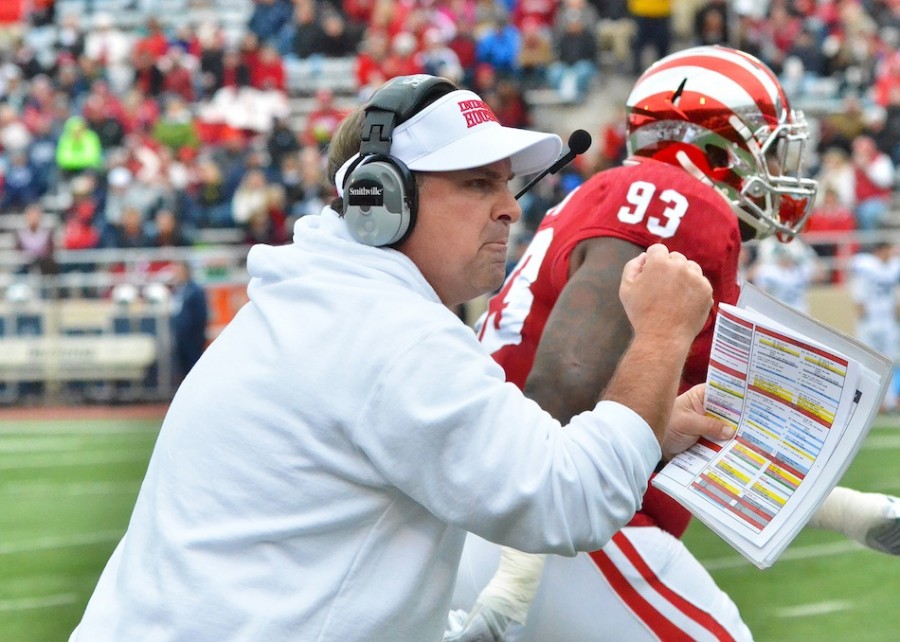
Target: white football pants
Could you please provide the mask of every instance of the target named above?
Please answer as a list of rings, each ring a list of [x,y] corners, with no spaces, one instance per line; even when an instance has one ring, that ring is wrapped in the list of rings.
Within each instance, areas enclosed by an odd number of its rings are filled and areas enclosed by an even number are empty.
[[[515,638],[516,642],[555,642],[728,641],[751,641],[752,636],[731,599],[715,583],[709,574],[678,539],[657,527],[625,527],[601,551],[591,554],[581,553],[572,558],[553,555],[547,557],[542,579],[523,631]],[[469,533],[464,549],[452,605],[454,609],[470,609],[481,590],[492,577],[498,565],[500,547]]]

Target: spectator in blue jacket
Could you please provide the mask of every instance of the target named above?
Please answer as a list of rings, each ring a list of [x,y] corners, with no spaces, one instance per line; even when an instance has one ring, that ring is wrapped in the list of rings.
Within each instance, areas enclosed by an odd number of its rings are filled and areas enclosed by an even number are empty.
[[[202,286],[194,280],[190,264],[184,260],[172,263],[173,283],[171,318],[171,326],[174,349],[174,363],[176,375],[176,382],[180,382],[199,359],[206,345],[206,328],[209,314],[206,293]]]
[[[282,29],[292,19],[293,5],[287,0],[254,0],[254,8],[247,25],[249,31],[256,35],[260,43],[273,41]]]
[[[495,20],[494,25],[486,31],[478,40],[476,46],[476,60],[480,63],[486,63],[492,66],[498,75],[508,77],[517,77],[519,73],[519,54],[521,46],[521,35],[517,28],[509,22],[506,17]]]
[[[21,210],[40,196],[40,182],[34,169],[29,162],[27,154],[22,149],[10,154],[10,164],[3,172],[2,188],[0,186],[0,211]]]

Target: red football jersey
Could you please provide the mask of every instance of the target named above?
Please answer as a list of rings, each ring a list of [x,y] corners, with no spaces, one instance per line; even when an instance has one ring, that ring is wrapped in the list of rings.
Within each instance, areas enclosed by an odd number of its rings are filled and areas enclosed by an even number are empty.
[[[537,346],[549,314],[568,279],[571,252],[581,240],[597,237],[615,237],[645,248],[654,243],[662,243],[671,251],[678,251],[699,264],[712,285],[715,302],[735,303],[739,294],[738,267],[741,240],[737,219],[730,206],[715,190],[679,168],[652,160],[643,160],[595,174],[546,214],[529,247],[498,293],[491,300],[477,328],[481,340],[504,369],[509,380],[522,388],[532,366]],[[654,523],[678,536],[682,535],[690,516],[673,500],[651,486],[633,524]],[[713,312],[694,342],[683,373],[682,390],[705,380],[714,324]]]

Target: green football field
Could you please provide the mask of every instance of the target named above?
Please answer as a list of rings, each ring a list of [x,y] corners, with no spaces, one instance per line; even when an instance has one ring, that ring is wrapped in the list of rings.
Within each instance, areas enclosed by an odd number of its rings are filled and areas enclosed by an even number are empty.
[[[160,421],[129,419],[32,420],[4,419],[0,413],[0,642],[64,642],[77,622],[101,570],[127,524]],[[896,608],[900,587],[900,559],[877,554],[830,533],[803,532],[771,569],[759,571],[695,520],[686,537],[689,546],[733,597],[759,641],[834,641],[871,642],[900,640],[900,609]],[[875,426],[843,482],[851,487],[900,495],[900,424]]]

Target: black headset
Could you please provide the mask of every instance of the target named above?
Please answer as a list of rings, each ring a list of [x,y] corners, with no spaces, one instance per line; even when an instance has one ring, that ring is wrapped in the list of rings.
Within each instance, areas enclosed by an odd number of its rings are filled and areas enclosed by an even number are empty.
[[[365,117],[358,160],[349,167],[343,181],[343,216],[353,237],[361,243],[376,247],[394,245],[407,237],[415,225],[418,201],[415,179],[404,163],[390,154],[393,129],[440,97],[458,89],[451,81],[442,78],[421,74],[393,78],[375,92],[365,109]]]

